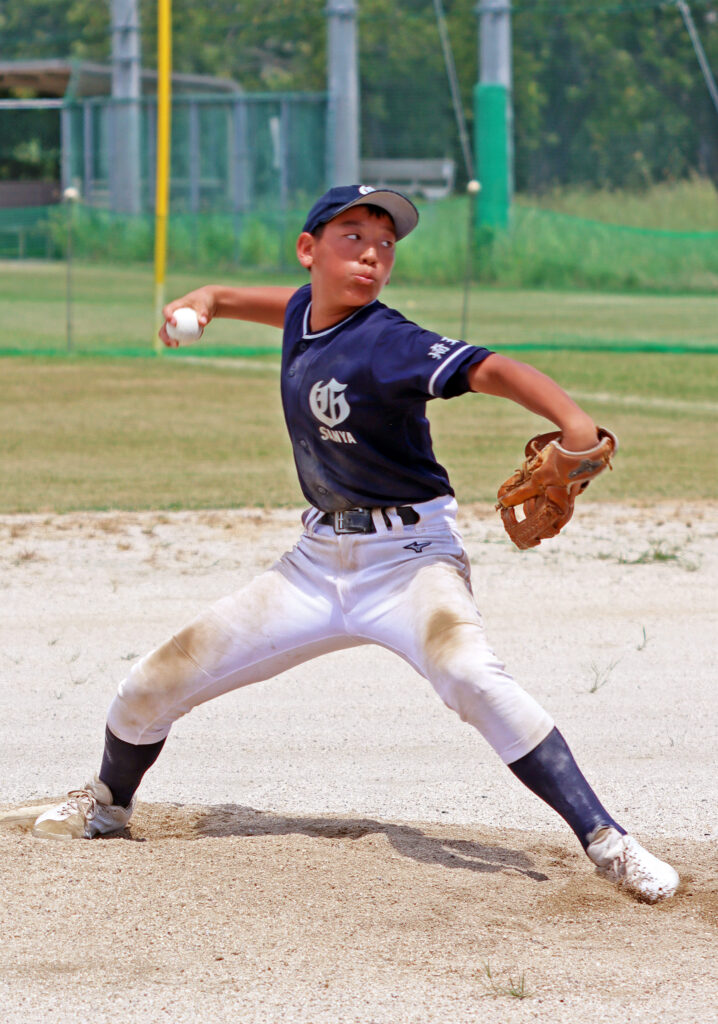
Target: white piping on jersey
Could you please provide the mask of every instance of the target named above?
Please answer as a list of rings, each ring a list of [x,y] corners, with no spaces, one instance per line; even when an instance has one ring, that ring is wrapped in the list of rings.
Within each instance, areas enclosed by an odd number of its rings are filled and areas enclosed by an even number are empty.
[[[457,349],[439,365],[429,381],[428,388],[429,393],[433,396],[435,396],[434,385],[437,378],[447,365],[455,359],[459,355],[471,347],[470,345],[465,344],[461,346],[461,348]]]
[[[303,325],[303,338],[308,339],[318,338],[345,325],[362,311],[378,301],[376,298],[370,303],[356,310],[346,318],[338,323],[322,331],[314,333],[308,333],[309,321],[309,317],[312,304],[310,300],[305,311]]]

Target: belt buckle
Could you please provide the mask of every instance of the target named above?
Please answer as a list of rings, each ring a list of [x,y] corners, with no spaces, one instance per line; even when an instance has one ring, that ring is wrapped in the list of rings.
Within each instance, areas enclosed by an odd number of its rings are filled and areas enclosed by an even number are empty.
[[[344,534],[365,533],[372,532],[373,528],[373,522],[371,516],[371,510],[367,509],[349,509],[334,513],[334,522],[333,526],[335,534]]]

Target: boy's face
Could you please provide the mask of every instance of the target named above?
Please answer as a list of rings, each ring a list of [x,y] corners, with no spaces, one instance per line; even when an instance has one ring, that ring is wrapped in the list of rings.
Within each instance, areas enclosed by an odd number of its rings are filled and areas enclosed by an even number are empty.
[[[335,302],[349,308],[358,308],[374,300],[388,281],[394,264],[396,238],[392,218],[388,215],[377,215],[360,205],[348,209],[325,224],[321,236],[317,238],[305,232],[298,237],[297,250],[300,263],[311,271],[313,286],[332,296]]]

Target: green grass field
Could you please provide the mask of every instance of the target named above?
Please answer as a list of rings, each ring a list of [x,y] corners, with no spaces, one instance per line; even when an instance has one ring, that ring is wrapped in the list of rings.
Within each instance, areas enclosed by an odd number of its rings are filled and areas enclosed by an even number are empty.
[[[0,513],[87,509],[192,508],[301,504],[279,401],[276,351],[281,336],[275,329],[226,322],[213,323],[198,347],[152,355],[152,282],[149,268],[76,267],[74,275],[73,340],[75,348],[92,349],[103,355],[61,355],[65,341],[65,272],[62,264],[0,264],[0,293],[5,313],[4,350],[29,354],[0,358],[3,386],[0,422],[3,479]],[[591,489],[591,500],[718,498],[718,459],[716,449],[718,356],[699,351],[717,345],[718,299],[710,297],[658,297],[481,289],[471,291],[468,339],[523,358],[554,376],[602,423],[617,431],[622,445],[614,473],[606,474]],[[513,404],[483,396],[466,396],[451,402],[430,403],[437,455],[449,468],[460,501],[492,501],[499,482],[517,465],[525,438],[545,424]],[[449,335],[459,335],[462,304],[460,288],[387,288],[386,300],[419,322]],[[206,279],[182,274],[168,281],[168,296],[178,295]],[[641,346],[694,347],[695,352],[633,351]],[[118,351],[146,353],[146,358],[119,357]],[[201,353],[214,350],[224,357],[207,359]],[[557,342],[565,349],[533,348]]]
[[[516,200],[520,205],[535,206],[569,215],[610,224],[641,229],[686,232],[718,231],[718,197],[715,186],[709,179],[696,177],[692,179],[657,183],[646,189],[597,189],[584,186],[560,186],[537,196],[518,195]]]
[[[599,349],[662,348],[718,349],[718,299],[714,296],[674,296],[608,294],[589,292],[509,289],[472,286],[466,335],[471,342],[492,346],[535,345],[588,346]],[[112,268],[81,263],[73,267],[71,326],[73,352],[151,355],[154,337],[152,268],[145,265]],[[67,346],[66,270],[63,263],[0,261],[0,298],[2,302],[4,326],[0,354],[63,354]],[[461,334],[462,300],[461,287],[390,286],[381,298],[424,326],[455,337]],[[218,320],[203,338],[202,352],[240,348],[278,350],[280,333],[272,328]],[[246,271],[230,274],[171,274],[166,285],[168,300],[206,282],[286,284],[299,286],[309,279],[299,270],[290,276]]]

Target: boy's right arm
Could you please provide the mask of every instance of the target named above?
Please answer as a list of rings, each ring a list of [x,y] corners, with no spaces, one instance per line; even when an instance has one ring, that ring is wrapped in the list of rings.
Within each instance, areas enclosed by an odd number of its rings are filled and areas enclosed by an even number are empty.
[[[207,285],[193,291],[167,304],[163,309],[164,323],[158,336],[167,347],[174,347],[178,344],[166,334],[166,321],[174,323],[173,314],[178,308],[191,307],[197,314],[199,323],[203,328],[214,318],[228,318],[255,322],[283,328],[287,304],[296,290],[295,288],[277,286],[255,287],[236,287],[217,285]]]

